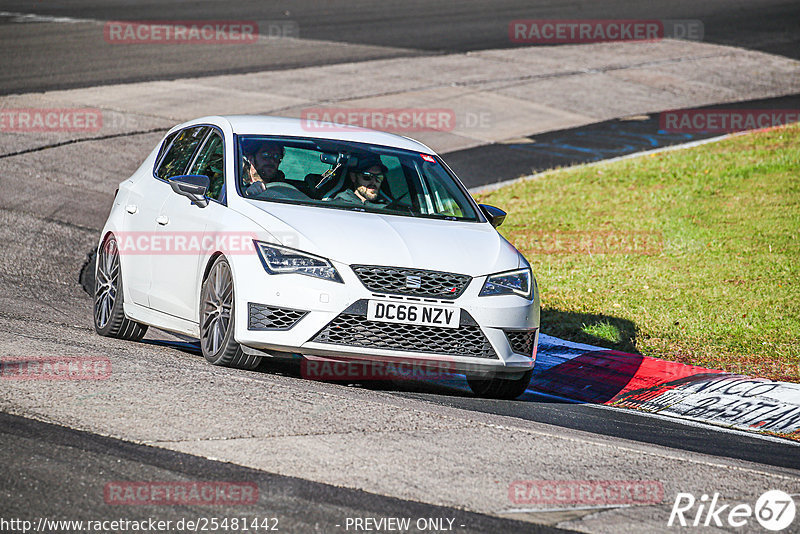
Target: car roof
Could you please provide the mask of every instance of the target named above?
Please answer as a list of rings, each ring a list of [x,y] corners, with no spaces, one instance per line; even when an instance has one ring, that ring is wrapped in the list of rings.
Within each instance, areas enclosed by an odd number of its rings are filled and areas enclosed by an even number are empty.
[[[224,116],[203,117],[186,123],[180,126],[185,127],[195,123],[214,122],[221,120],[227,121],[234,133],[241,135],[278,135],[282,136],[316,138],[357,142],[379,145],[431,154],[436,153],[424,144],[404,136],[363,128],[327,122],[285,117],[254,115],[228,115]]]

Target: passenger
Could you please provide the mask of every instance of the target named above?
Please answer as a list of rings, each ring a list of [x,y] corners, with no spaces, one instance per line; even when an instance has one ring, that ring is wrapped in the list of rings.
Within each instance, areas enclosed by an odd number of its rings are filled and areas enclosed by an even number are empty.
[[[253,151],[245,154],[242,175],[243,191],[246,196],[253,196],[265,190],[266,183],[285,181],[285,175],[278,167],[284,155],[284,147],[276,142],[266,141],[256,146]]]
[[[378,156],[370,155],[365,157],[359,157],[357,165],[348,171],[349,188],[337,194],[334,199],[378,208],[389,203],[380,197],[380,188],[388,169],[381,162]]]

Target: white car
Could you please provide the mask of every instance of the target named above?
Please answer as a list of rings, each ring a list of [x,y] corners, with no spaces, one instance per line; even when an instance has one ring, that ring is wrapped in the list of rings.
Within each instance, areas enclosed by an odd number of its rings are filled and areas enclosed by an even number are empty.
[[[536,283],[527,260],[495,230],[506,214],[497,208],[476,204],[451,170],[429,147],[405,137],[359,128],[287,118],[256,116],[203,117],[174,127],[131,177],[120,184],[99,242],[94,305],[95,330],[101,335],[139,341],[150,326],[199,338],[203,355],[210,363],[253,370],[263,358],[295,353],[331,361],[402,361],[446,364],[451,371],[464,374],[476,395],[513,399],[527,389],[536,354],[540,309]]]

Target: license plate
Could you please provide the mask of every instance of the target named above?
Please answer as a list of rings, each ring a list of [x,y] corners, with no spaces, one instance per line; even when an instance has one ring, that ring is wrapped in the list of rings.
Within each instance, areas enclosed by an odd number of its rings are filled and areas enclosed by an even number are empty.
[[[420,304],[414,304],[402,302],[392,302],[369,300],[368,305],[367,316],[368,320],[384,322],[453,328],[458,328],[460,321],[460,308]]]

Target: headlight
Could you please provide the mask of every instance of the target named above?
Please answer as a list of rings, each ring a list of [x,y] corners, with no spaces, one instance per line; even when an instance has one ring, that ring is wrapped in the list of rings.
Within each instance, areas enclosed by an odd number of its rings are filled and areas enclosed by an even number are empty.
[[[285,247],[262,242],[254,241],[260,258],[265,269],[270,274],[299,274],[328,280],[336,282],[343,283],[341,276],[328,259]]]
[[[480,296],[485,296],[515,294],[526,298],[530,298],[532,294],[532,274],[530,268],[526,268],[490,275],[487,279],[479,295]]]

